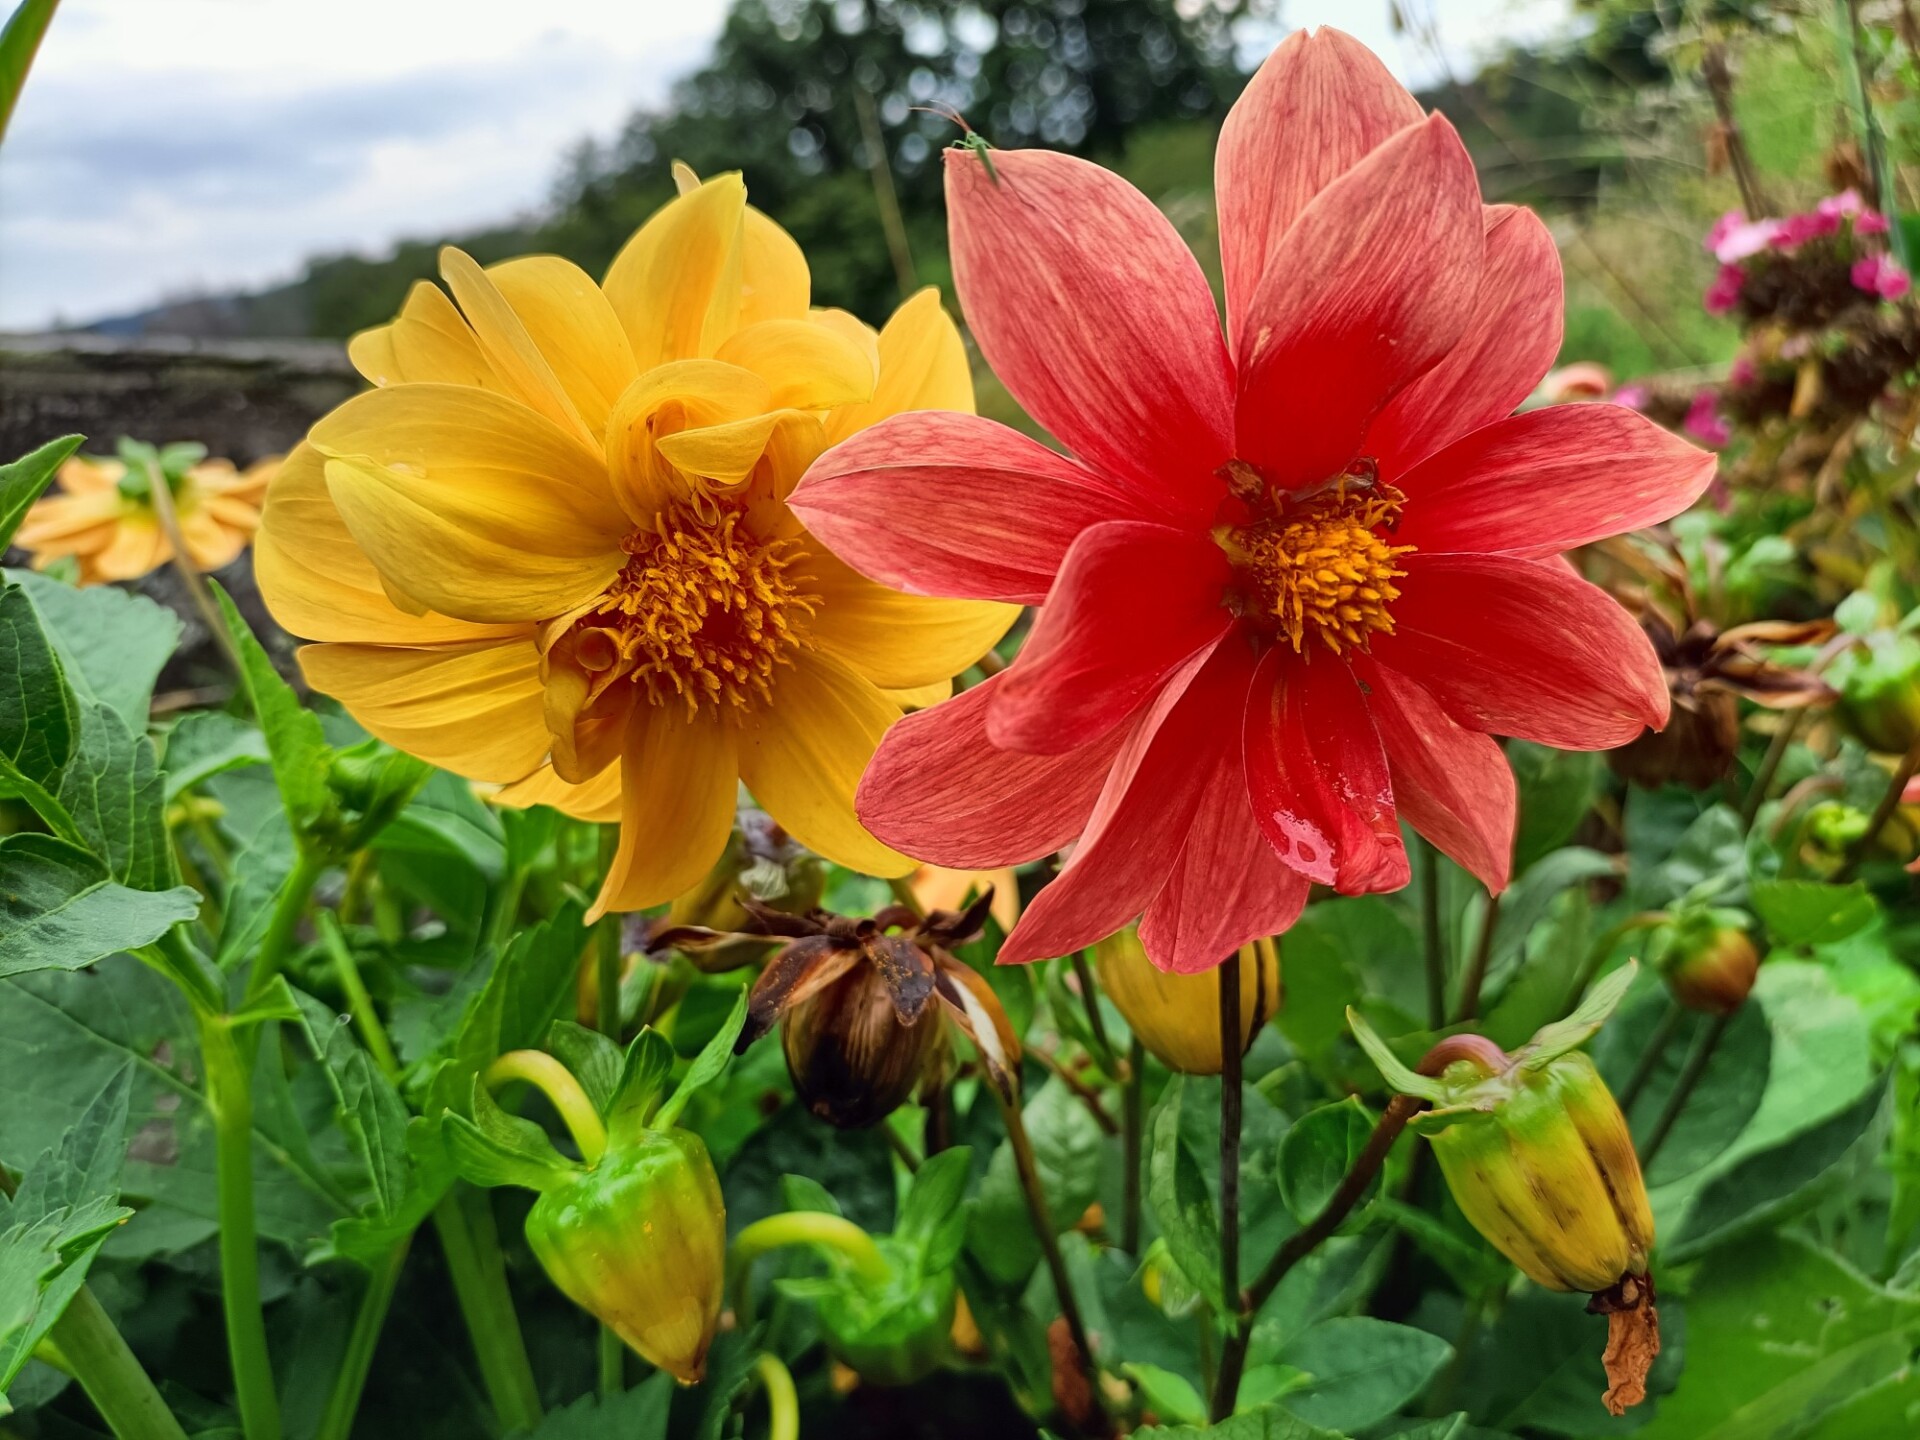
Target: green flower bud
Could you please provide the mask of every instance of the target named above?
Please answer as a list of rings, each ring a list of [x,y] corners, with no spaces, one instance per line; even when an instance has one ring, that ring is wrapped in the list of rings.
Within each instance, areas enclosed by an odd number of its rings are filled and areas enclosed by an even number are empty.
[[[1675,999],[1685,1007],[1708,1015],[1733,1014],[1745,1001],[1756,980],[1760,957],[1737,912],[1709,911],[1676,923],[1659,960],[1663,976]]]
[[[1129,927],[1095,946],[1094,963],[1099,984],[1145,1048],[1170,1069],[1192,1075],[1218,1075],[1222,1069],[1220,1037],[1220,993],[1218,972],[1186,975],[1163,972],[1148,959],[1135,931]],[[1241,1014],[1243,1046],[1248,1046],[1276,1010],[1280,1000],[1280,974],[1277,954],[1270,940],[1262,940],[1241,948]]]
[[[1867,637],[1865,644],[1842,653],[1831,667],[1827,677],[1841,695],[1834,712],[1841,725],[1872,750],[1902,756],[1920,742],[1920,635],[1882,631]]]
[[[644,1131],[624,1148],[610,1150],[595,1167],[540,1195],[528,1215],[525,1234],[535,1255],[563,1293],[610,1328],[643,1357],[687,1385],[700,1381],[721,1310],[725,1260],[725,1209],[716,1174],[703,1142],[689,1131]]]
[[[871,1289],[845,1287],[832,1304],[822,1304],[816,1309],[826,1345],[834,1357],[871,1384],[901,1387],[919,1381],[951,1358],[951,1334],[956,1312],[957,1285],[953,1270],[947,1269],[922,1276],[917,1260],[887,1236],[876,1241],[892,1272],[887,1284]]]

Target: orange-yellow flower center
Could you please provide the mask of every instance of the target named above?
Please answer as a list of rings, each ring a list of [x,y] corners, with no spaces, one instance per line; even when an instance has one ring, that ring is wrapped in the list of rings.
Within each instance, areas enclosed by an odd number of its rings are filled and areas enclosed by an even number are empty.
[[[685,703],[691,712],[706,706],[740,709],[770,698],[775,669],[792,663],[791,652],[809,645],[804,626],[820,599],[804,589],[794,569],[805,553],[792,538],[762,539],[752,534],[742,511],[721,506],[710,516],[679,506],[657,517],[653,530],[634,531],[622,544],[631,557],[603,596],[574,623],[581,640],[573,652],[580,665],[597,674],[596,693],[604,688],[609,670],[642,686],[651,704]]]
[[[1391,544],[1380,532],[1393,527],[1406,500],[1398,490],[1363,475],[1343,475],[1309,494],[1272,491],[1231,465],[1228,481],[1256,514],[1247,524],[1216,527],[1215,537],[1236,569],[1236,584],[1226,601],[1237,614],[1284,637],[1296,653],[1304,653],[1311,639],[1338,654],[1366,648],[1373,634],[1393,631],[1390,606],[1401,594],[1395,582],[1405,574],[1396,561],[1415,547]]]

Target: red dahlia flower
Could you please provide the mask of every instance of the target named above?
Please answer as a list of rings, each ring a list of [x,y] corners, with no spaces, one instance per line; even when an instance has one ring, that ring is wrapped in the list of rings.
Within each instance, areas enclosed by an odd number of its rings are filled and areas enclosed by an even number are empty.
[[[1397,888],[1409,878],[1398,815],[1496,891],[1506,884],[1515,818],[1515,784],[1492,733],[1578,749],[1612,748],[1666,722],[1669,698],[1655,654],[1631,616],[1556,557],[1569,548],[1668,518],[1692,503],[1714,474],[1714,459],[1618,405],[1593,404],[1511,413],[1555,360],[1561,337],[1561,267],[1545,226],[1525,209],[1482,205],[1471,160],[1445,118],[1427,115],[1363,45],[1328,29],[1290,37],[1256,74],[1224,124],[1216,160],[1227,333],[1201,270],[1160,211],[1122,179],[1091,163],[1039,149],[993,153],[996,178],[966,149],[945,156],[956,286],[981,351],[1014,395],[1069,456],[973,415],[897,415],[821,457],[791,500],[813,534],[866,576],[913,593],[1044,604],[1020,657],[1006,672],[893,728],[864,777],[858,811],[877,836],[929,863],[980,870],[1078,845],[1005,943],[1004,962],[1062,954],[1106,936],[1139,914],[1144,947],[1163,969],[1198,971],[1296,919],[1311,881],[1352,893]]]

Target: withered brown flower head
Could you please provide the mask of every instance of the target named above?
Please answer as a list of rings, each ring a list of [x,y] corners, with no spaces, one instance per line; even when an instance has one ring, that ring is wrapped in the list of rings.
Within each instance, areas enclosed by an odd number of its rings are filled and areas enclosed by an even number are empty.
[[[1818,644],[1833,634],[1832,621],[1758,622],[1720,631],[1709,619],[1697,619],[1682,631],[1655,603],[1645,601],[1639,619],[1659,658],[1672,696],[1671,718],[1665,731],[1647,733],[1608,754],[1611,765],[1624,778],[1651,789],[1672,782],[1700,791],[1716,785],[1729,773],[1739,748],[1739,696],[1771,709],[1790,710],[1832,701],[1835,692],[1814,674],[1779,663],[1761,647]]]
[[[695,951],[752,936],[786,941],[753,985],[739,1052],[779,1025],[783,1050],[797,1094],[812,1113],[841,1128],[861,1128],[881,1121],[946,1061],[948,1022],[973,1042],[991,1083],[1010,1101],[1018,1081],[1019,1045],[1005,1014],[987,982],[950,952],[980,935],[993,903],[991,889],[963,911],[934,911],[923,918],[903,906],[889,906],[869,918],[841,916],[820,909],[796,916],[744,899],[746,922],[734,933],[689,926],[671,927],[652,937],[651,945]]]

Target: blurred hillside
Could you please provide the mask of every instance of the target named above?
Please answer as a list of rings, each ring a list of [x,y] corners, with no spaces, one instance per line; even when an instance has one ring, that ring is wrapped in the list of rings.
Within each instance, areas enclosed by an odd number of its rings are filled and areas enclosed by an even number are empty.
[[[709,63],[680,82],[661,109],[636,113],[610,142],[584,142],[563,161],[545,213],[474,233],[404,242],[382,256],[319,256],[294,283],[258,293],[194,299],[94,327],[111,334],[213,337],[342,337],[392,316],[412,282],[435,276],[437,250],[450,240],[485,262],[534,251],[563,254],[597,275],[637,224],[673,194],[667,162],[681,158],[701,173],[743,169],[754,201],[791,230],[811,260],[816,299],[879,320],[913,285],[948,282],[938,153],[959,134],[953,111],[1000,146],[1040,144],[1093,157],[1122,171],[1165,208],[1211,266],[1211,151],[1219,122],[1264,48],[1245,37],[1272,34],[1284,0],[736,0]],[[1733,46],[1747,73],[1731,96],[1758,165],[1784,197],[1823,189],[1822,160],[1845,127],[1817,97],[1834,94],[1833,55],[1791,23],[1792,7],[1731,0],[1680,7],[1625,0],[1577,0],[1575,32],[1550,48],[1508,50],[1470,76],[1449,73],[1444,2],[1397,3],[1406,45],[1448,78],[1421,97],[1457,123],[1478,161],[1488,200],[1531,204],[1547,215],[1562,243],[1569,281],[1569,354],[1608,362],[1619,374],[1714,365],[1730,352],[1731,330],[1701,313],[1696,299],[1707,272],[1696,241],[1708,218],[1739,200],[1714,151],[1716,115],[1700,66],[1711,46]]]

